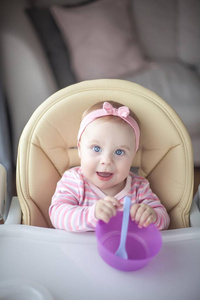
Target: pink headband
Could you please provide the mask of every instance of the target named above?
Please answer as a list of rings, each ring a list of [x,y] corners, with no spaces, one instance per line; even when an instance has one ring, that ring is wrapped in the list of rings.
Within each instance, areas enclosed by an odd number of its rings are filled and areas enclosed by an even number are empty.
[[[136,145],[136,149],[135,152],[137,151],[139,147],[140,131],[139,127],[136,121],[129,115],[130,111],[128,107],[124,106],[122,106],[117,109],[113,107],[110,103],[106,102],[103,103],[103,107],[104,108],[93,111],[85,116],[81,122],[78,134],[78,141],[80,141],[81,136],[86,127],[93,121],[98,118],[106,116],[111,115],[119,117],[129,124],[133,129],[135,134]]]

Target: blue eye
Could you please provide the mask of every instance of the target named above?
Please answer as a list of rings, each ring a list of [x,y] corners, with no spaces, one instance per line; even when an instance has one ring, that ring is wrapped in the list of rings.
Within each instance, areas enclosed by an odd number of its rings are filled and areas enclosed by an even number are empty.
[[[92,148],[94,152],[100,152],[101,150],[102,149],[98,146],[95,146]]]
[[[115,152],[116,155],[120,156],[124,154],[124,151],[120,149],[117,149]]]

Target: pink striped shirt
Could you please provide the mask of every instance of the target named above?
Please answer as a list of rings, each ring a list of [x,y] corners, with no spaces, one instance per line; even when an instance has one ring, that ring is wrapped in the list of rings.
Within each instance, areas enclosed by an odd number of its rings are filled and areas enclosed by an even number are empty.
[[[98,221],[95,216],[95,206],[98,200],[107,197],[104,193],[85,178],[82,173],[80,167],[75,167],[65,172],[59,182],[58,182],[56,190],[53,196],[49,211],[50,218],[54,228],[77,232],[82,231],[94,231]],[[159,230],[167,229],[169,225],[169,217],[167,211],[158,198],[152,191],[150,188],[148,180],[142,177],[136,175],[131,172],[127,178],[126,184],[123,190],[114,197],[123,204],[125,195],[131,197],[131,201],[132,205],[136,203],[144,203],[154,208],[157,214],[157,220],[155,224]]]

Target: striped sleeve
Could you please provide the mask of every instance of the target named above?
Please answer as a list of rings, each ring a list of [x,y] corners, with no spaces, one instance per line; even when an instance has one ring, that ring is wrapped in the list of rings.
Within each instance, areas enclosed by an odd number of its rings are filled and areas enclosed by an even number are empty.
[[[68,231],[78,232],[83,231],[92,231],[96,226],[97,221],[94,214],[95,208],[95,201],[91,206],[85,205],[84,200],[84,183],[80,175],[77,173],[69,171],[66,171],[61,179],[58,183],[54,194],[52,200],[49,210],[49,215],[53,226],[58,229],[62,229]]]
[[[155,223],[155,224],[159,230],[164,230],[168,228],[170,221],[170,219],[166,209],[158,198],[152,191],[150,187],[149,183],[147,179],[141,177],[137,177],[134,184],[137,191],[137,203],[143,203],[148,205],[152,207],[155,211],[157,215],[157,219]]]

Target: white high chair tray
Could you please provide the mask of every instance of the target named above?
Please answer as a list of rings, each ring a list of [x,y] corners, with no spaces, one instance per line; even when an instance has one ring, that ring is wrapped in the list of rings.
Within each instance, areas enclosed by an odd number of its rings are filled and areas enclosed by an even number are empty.
[[[112,268],[103,261],[97,251],[95,233],[69,233],[57,230],[20,225],[0,225],[0,299],[43,299],[47,300],[54,299],[70,299],[74,300],[79,299],[93,299],[97,300],[118,299],[158,299],[195,300],[200,299],[200,228],[191,228],[166,231],[162,232],[163,244],[161,251],[146,267],[140,270],[132,272],[123,272]]]

